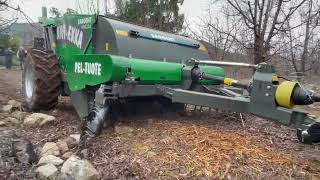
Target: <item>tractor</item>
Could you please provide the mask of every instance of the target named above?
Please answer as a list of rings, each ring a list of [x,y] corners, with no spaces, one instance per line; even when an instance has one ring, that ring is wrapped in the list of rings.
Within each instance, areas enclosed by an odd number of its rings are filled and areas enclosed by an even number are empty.
[[[297,105],[307,105],[320,102],[320,95],[305,89],[296,81],[282,80],[276,73],[274,67],[266,63],[254,64],[216,61],[210,60],[207,49],[201,42],[186,37],[163,32],[120,21],[100,15],[86,15],[72,14],[57,18],[48,18],[45,7],[42,16],[39,20],[44,32],[43,37],[36,40],[34,47],[28,51],[23,73],[23,91],[26,108],[33,111],[42,110],[50,110],[57,105],[59,96],[70,96],[73,105],[84,126],[83,132],[92,137],[98,136],[101,132],[104,124],[111,120],[115,111],[121,113],[121,107],[131,102],[151,102],[156,101],[163,105],[167,110],[184,111],[185,104],[189,104],[241,113],[248,113],[271,120],[296,129],[298,140],[303,143],[311,144],[320,142],[320,123],[305,112],[293,107]],[[226,76],[224,66],[234,66],[252,69],[254,73],[250,82],[243,82]]]

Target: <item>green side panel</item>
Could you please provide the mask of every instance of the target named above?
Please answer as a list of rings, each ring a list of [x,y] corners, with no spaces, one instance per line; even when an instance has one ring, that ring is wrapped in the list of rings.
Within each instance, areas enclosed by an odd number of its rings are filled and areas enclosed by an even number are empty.
[[[222,77],[225,77],[225,70],[223,68],[214,66],[200,66],[200,69],[204,72],[210,75]],[[216,81],[203,80],[199,82],[203,85],[219,85],[220,83]]]
[[[126,78],[127,72],[131,70],[131,76],[135,77],[139,80],[139,84],[180,84],[181,82],[183,65],[176,63],[171,63],[154,61],[138,59],[109,55],[75,55],[66,63],[67,69],[67,78],[69,85],[71,91],[75,91],[83,89],[88,85],[93,86],[103,83],[117,81],[122,81]]]
[[[134,77],[138,77],[141,83],[144,84],[180,84],[182,79],[182,72],[183,64],[175,63],[163,62],[146,60],[136,59],[132,61],[131,62],[131,66],[132,74]]]
[[[97,85],[111,81],[121,81],[125,79],[126,72],[129,66],[128,61],[124,61],[121,58],[117,59],[112,59],[111,56],[105,55],[75,55],[71,60],[67,61],[67,78],[69,85],[71,91],[75,91],[83,89],[88,85],[93,86]]]

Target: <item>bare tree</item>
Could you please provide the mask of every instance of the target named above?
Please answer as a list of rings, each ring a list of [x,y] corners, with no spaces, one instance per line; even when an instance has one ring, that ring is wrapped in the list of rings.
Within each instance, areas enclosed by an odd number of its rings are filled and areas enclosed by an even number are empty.
[[[18,17],[7,17],[6,19],[6,15],[8,11],[12,10],[16,11],[20,11],[20,8],[18,7],[14,7],[11,5],[9,0],[0,0],[0,32],[1,33],[8,30],[12,24],[18,20]]]
[[[218,17],[213,17],[210,8],[208,11],[207,17],[202,20],[201,30],[203,33],[203,39],[213,45],[215,49],[216,55],[216,59],[223,61],[226,55],[231,52],[236,53],[243,49],[243,47],[247,47],[248,41],[243,35],[245,32],[245,28],[244,30],[242,22],[238,22],[234,16],[230,16],[230,10],[224,7],[222,14]]]
[[[11,25],[17,21],[20,14],[28,23],[32,24],[32,21],[30,17],[17,5],[13,5],[13,2],[15,1],[7,0],[0,0],[0,33],[10,29]]]
[[[305,0],[294,0],[290,1],[280,0],[254,0],[250,1],[244,0],[227,0],[227,4],[234,10],[233,14],[229,14],[232,16],[239,17],[239,21],[243,22],[248,30],[252,33],[253,37],[254,59],[254,63],[258,63],[267,61],[271,51],[272,47],[272,42],[273,38],[281,32],[284,32],[290,30],[285,28],[285,24],[290,17],[294,15],[297,10],[307,1]]]
[[[123,13],[125,5],[125,1],[121,0],[114,0],[115,11],[114,14],[115,16],[119,16],[123,14],[124,12]]]
[[[194,21],[193,24],[185,20],[182,34],[196,39],[201,40],[208,46],[208,50],[211,58],[217,60],[224,61],[224,60],[228,61],[235,60],[231,56],[236,53],[248,54],[247,48],[248,49],[251,41],[248,37],[250,35],[243,22],[239,21],[237,16],[232,16],[231,9],[223,6],[220,13],[217,13],[216,8],[216,4],[211,5],[206,11],[206,14],[201,18],[199,23],[196,25]],[[214,16],[218,14],[220,16]]]
[[[290,31],[285,34],[286,38],[283,42],[283,46],[287,48],[286,52],[286,56],[291,62],[295,71],[299,74],[304,75],[307,71],[311,71],[313,69],[317,72],[319,71],[315,67],[319,65],[320,43],[320,35],[319,37],[320,29],[319,23],[320,17],[320,5],[318,1],[307,0],[307,2],[300,11],[299,16],[293,18],[289,18],[286,25]],[[301,20],[301,25],[297,28],[292,28],[293,24],[297,23],[297,19]],[[297,79],[301,81],[301,78]]]
[[[99,11],[98,10],[97,0],[77,0],[76,3],[76,11],[80,13],[81,14],[95,14]]]

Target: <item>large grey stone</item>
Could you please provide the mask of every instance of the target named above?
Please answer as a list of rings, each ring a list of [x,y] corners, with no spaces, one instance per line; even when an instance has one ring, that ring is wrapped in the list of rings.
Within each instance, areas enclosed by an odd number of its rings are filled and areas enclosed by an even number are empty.
[[[85,160],[81,160],[79,157],[75,156],[71,156],[63,165],[61,169],[61,172],[71,176],[73,178],[79,180],[95,180],[100,178],[100,176],[96,169],[95,169],[89,161]]]
[[[38,158],[37,157],[36,152],[35,154],[34,149],[32,144],[29,140],[22,138],[12,138],[13,146],[15,156],[19,162],[27,164],[25,163],[27,163],[31,164],[36,162]]]
[[[69,137],[64,138],[62,141],[66,142],[68,147],[68,148],[72,148],[76,146],[77,146],[78,142],[77,144],[76,139],[74,139],[74,138],[69,136]]]
[[[58,147],[56,143],[52,142],[48,142],[46,143],[45,143],[41,151],[41,157],[49,155],[59,156],[60,154],[59,148]]]
[[[62,155],[62,159],[64,159],[65,160],[70,158],[73,154],[73,152],[69,152],[71,151],[67,152]]]
[[[33,114],[26,116],[26,118],[24,120],[24,125],[30,127],[42,126],[50,122],[56,121],[54,120],[57,119],[53,116],[48,115],[40,113],[33,113]]]
[[[2,107],[2,111],[6,113],[11,113],[13,110],[13,106],[11,105],[5,105]]]
[[[36,169],[36,171],[39,175],[41,180],[48,180],[46,179],[52,180],[56,179],[56,177],[58,174],[58,169],[52,164],[48,164],[41,166]]]
[[[55,180],[75,180],[75,179],[71,177],[71,176],[64,173],[60,173],[56,176]]]
[[[6,124],[4,121],[0,121],[0,127],[3,126],[7,125]]]
[[[61,153],[62,154],[63,154],[69,150],[67,143],[64,141],[59,141],[56,143]]]
[[[80,134],[71,134],[70,137],[74,138],[77,143],[81,142],[80,141]]]
[[[53,155],[49,155],[41,157],[38,163],[38,167],[39,166],[46,164],[52,164],[57,166],[61,165],[64,161],[60,158]]]
[[[27,114],[26,112],[19,111],[15,111],[11,113],[10,116],[15,118],[21,121],[23,121],[24,117],[25,118]]]
[[[17,108],[20,109],[21,105],[21,103],[15,100],[9,100],[7,104],[10,105],[14,106],[13,107],[13,108]]]
[[[81,157],[85,159],[88,159],[89,157],[89,150],[88,149],[84,149],[80,151]]]
[[[8,123],[13,124],[11,125],[16,125],[20,124],[20,121],[17,119],[12,117],[8,117],[4,119],[6,120],[5,121]]]

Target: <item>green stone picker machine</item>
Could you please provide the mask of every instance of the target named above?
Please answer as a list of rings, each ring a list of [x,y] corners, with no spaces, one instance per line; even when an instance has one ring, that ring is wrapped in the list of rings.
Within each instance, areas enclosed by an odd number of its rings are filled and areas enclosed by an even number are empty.
[[[59,96],[70,96],[72,104],[85,125],[84,131],[91,136],[97,136],[101,131],[104,123],[110,121],[112,112],[128,102],[136,101],[157,100],[169,109],[182,110],[185,104],[189,104],[235,112],[250,113],[257,116],[272,120],[297,129],[297,134],[299,141],[310,144],[320,142],[320,123],[311,117],[305,112],[294,108],[295,105],[309,105],[320,101],[320,95],[305,89],[297,82],[280,80],[272,66],[264,63],[255,65],[243,63],[223,62],[210,60],[206,47],[198,41],[184,37],[146,28],[97,15],[65,15],[60,18],[46,18],[46,11],[40,20],[44,33],[44,38],[36,39],[34,48],[29,50],[23,74],[23,88],[26,109],[35,110],[48,110],[53,108],[57,105]],[[226,77],[223,66],[235,66],[254,69],[254,73],[251,82],[243,82]]]

